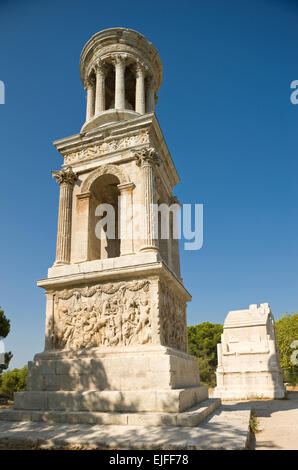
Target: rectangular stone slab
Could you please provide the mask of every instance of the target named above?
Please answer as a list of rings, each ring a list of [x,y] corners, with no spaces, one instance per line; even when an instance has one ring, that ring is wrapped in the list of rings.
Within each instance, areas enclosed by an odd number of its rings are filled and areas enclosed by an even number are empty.
[[[249,422],[251,409],[241,410],[231,406],[229,410],[216,411],[198,426],[159,426],[105,425],[96,425],[57,423],[0,421],[0,449],[15,448],[22,449],[39,448],[43,449],[68,448],[81,449],[158,450],[243,450],[248,448],[250,439]]]
[[[15,395],[14,410],[80,411],[135,412],[164,412],[173,413],[181,412],[199,403],[208,398],[208,387],[191,387],[186,389],[168,390],[151,390],[129,391],[89,391],[83,392],[61,391],[39,391],[19,392]]]
[[[149,426],[196,426],[206,418],[211,413],[220,406],[220,399],[209,399],[204,401],[192,408],[180,413],[145,412],[132,413],[82,411],[73,411],[69,412],[63,411],[12,410],[4,410],[0,412],[0,420],[21,421],[32,421],[54,423],[91,424]]]
[[[75,351],[44,352],[36,355],[35,360],[29,363],[28,378],[28,391],[48,391],[63,390],[67,391],[102,390],[133,390],[186,388],[200,385],[198,364],[195,358],[184,352],[162,346],[145,346],[141,347],[113,348],[102,350],[98,348],[91,348],[83,354]]]

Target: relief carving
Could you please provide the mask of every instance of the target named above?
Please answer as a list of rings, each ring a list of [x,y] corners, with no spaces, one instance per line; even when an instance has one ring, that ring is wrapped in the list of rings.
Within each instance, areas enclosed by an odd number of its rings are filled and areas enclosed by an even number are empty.
[[[186,304],[179,299],[164,283],[160,283],[160,311],[159,328],[160,332],[161,344],[172,347],[187,352],[187,342],[186,319]]]
[[[138,345],[152,343],[150,311],[150,286],[149,281],[139,281],[135,282],[95,285],[88,287],[55,292],[54,321],[50,333],[50,347],[60,349],[79,349],[89,347]]]
[[[66,164],[82,161],[94,158],[102,155],[108,153],[129,148],[138,145],[144,144],[149,142],[149,131],[145,131],[141,132],[137,135],[128,136],[120,139],[115,139],[103,142],[99,144],[95,144],[82,149],[76,152],[66,153],[64,156],[64,160]]]

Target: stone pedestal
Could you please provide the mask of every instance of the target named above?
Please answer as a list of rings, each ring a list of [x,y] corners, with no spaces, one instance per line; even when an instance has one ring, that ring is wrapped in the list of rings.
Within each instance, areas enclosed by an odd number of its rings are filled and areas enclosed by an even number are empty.
[[[214,391],[214,396],[227,400],[240,400],[264,398],[285,398],[285,388],[282,378],[273,316],[268,303],[259,305],[251,305],[248,310],[230,311],[224,323],[224,329],[220,344],[218,344],[218,365],[216,373],[217,379],[217,386]]]
[[[69,412],[73,423],[94,423],[117,424],[195,426],[218,405],[219,401],[208,401],[208,388],[200,386],[199,370],[197,360],[187,353],[186,302],[190,297],[179,280],[168,270],[156,252],[125,257],[127,266],[123,266],[123,257],[118,258],[119,265],[107,272],[104,265],[99,273],[98,261],[80,264],[80,271],[89,268],[89,272],[75,274],[73,265],[55,266],[49,270],[50,278],[38,282],[47,290],[47,309],[45,351],[35,355],[34,360],[28,364],[28,386],[26,391],[15,394],[14,410],[11,419],[23,412],[26,419],[38,419],[69,423]],[[198,410],[192,410],[202,403]],[[204,409],[203,416],[199,409]]]
[[[137,414],[143,415],[139,420],[139,424],[144,424],[143,413],[151,413],[151,423],[155,415],[155,425],[161,425],[167,413],[172,413],[173,425],[177,420],[177,416],[208,398],[208,388],[199,386],[199,375],[196,360],[190,356],[174,349],[161,346],[147,346],[143,348],[136,347],[104,349],[100,348],[93,348],[83,351],[46,352],[36,355],[33,362],[29,363],[28,391],[15,394],[14,410],[52,412],[78,412],[77,421],[79,423],[83,412],[100,413],[105,414],[104,418],[106,423],[115,424],[115,418],[114,413],[127,413],[127,424],[138,423]]]

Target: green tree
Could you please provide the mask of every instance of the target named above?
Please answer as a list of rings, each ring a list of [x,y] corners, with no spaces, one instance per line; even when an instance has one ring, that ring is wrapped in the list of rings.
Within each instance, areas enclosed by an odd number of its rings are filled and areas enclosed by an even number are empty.
[[[0,338],[5,338],[8,334],[10,330],[10,320],[6,318],[5,314],[4,316],[4,311],[3,311],[0,306]]]
[[[4,315],[4,311],[3,311],[0,306],[0,340],[6,338],[10,331],[10,320]],[[0,378],[2,373],[2,371],[7,369],[10,361],[13,356],[11,352],[8,352],[4,354],[4,362],[2,358],[1,357],[0,366]]]
[[[188,326],[188,339],[189,353],[196,357],[198,359],[200,370],[201,383],[211,386],[215,386],[216,382],[216,377],[215,372],[217,365],[217,345],[220,341],[223,330],[223,325],[219,324],[215,324],[208,322],[204,322],[195,326]]]
[[[26,390],[27,382],[27,366],[25,366],[21,369],[14,369],[11,371],[4,372],[1,377],[0,391],[0,395],[8,398],[9,399],[13,400],[14,394],[15,392],[22,391]]]
[[[291,359],[291,356],[294,350],[291,346],[294,341],[298,340],[298,314],[296,313],[290,314],[286,313],[282,318],[275,322],[275,324],[277,335],[277,340],[279,349],[280,357],[280,362],[284,375],[284,380],[289,383],[294,384],[298,383],[298,366],[294,364]]]

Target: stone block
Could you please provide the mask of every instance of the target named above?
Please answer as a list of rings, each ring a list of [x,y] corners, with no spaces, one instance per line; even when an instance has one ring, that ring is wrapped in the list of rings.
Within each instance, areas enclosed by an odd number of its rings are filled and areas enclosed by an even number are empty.
[[[43,410],[47,409],[48,405],[47,392],[37,391],[31,391],[29,392],[19,392],[15,393],[14,400],[14,410]]]
[[[127,415],[127,424],[134,426],[177,426],[177,415],[174,413],[150,413],[144,414],[140,413],[136,414],[137,413],[132,413]]]
[[[230,311],[225,321],[221,342],[218,346],[217,386],[214,391],[214,397],[219,397],[226,400],[235,400],[261,398],[282,398],[286,395],[279,360],[279,354],[273,316],[268,303],[264,303],[259,306],[253,304],[246,310]]]

